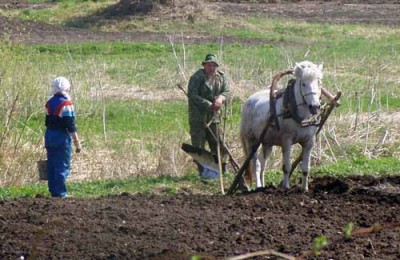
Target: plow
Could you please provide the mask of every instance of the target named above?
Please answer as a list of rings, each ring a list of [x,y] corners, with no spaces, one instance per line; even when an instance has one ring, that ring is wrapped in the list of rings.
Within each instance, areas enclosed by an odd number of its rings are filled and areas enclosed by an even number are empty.
[[[225,141],[225,124],[222,130],[220,126],[218,126],[217,135],[213,134],[207,123],[205,127],[211,132],[213,136],[218,142],[218,154],[214,155],[203,149],[195,147],[184,143],[181,148],[188,154],[210,174],[216,178],[219,176],[221,189],[221,193],[225,194],[222,175],[221,158],[221,150],[223,149],[227,156],[235,177],[226,194],[228,195],[232,195],[238,190],[243,188],[242,185],[243,175],[257,151],[261,145],[261,141],[264,137],[270,127],[280,127],[277,123],[277,118],[275,104],[277,97],[276,85],[280,79],[284,76],[293,74],[293,68],[285,71],[277,73],[274,77],[270,87],[270,116],[266,120],[266,124],[256,144],[251,149],[251,151],[241,165],[237,162]],[[299,123],[303,126],[314,125],[318,126],[314,136],[319,134],[334,109],[340,105],[339,100],[342,94],[340,91],[334,96],[327,90],[323,87],[321,87],[321,94],[327,98],[328,102],[322,106],[319,112],[311,117]],[[289,177],[290,177],[301,161],[301,154],[293,161]],[[186,91],[179,84],[178,87],[187,95]]]

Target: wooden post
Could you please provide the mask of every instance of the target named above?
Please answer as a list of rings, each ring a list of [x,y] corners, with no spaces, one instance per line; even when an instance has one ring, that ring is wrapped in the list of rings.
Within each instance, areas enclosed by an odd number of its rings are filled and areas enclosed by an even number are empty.
[[[220,183],[221,191],[222,195],[225,195],[223,180],[223,172],[222,161],[221,148],[221,144],[219,136],[220,136],[220,128],[218,124],[216,127],[216,131],[217,139],[216,137],[217,145],[217,151],[218,161],[219,171]]]

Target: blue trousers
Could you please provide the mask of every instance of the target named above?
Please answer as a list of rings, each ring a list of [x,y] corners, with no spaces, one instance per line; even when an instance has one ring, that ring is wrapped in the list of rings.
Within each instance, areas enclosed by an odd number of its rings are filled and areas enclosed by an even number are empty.
[[[71,162],[72,144],[71,138],[67,132],[60,130],[46,130],[45,137],[45,145],[47,152],[48,183],[48,188],[50,193],[52,197],[65,197],[67,194],[66,180],[69,175]]]

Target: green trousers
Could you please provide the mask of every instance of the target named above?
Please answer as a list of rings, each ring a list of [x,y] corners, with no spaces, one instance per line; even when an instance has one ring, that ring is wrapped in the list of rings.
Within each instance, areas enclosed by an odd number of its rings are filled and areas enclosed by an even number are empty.
[[[210,127],[209,125],[209,129],[202,123],[193,123],[193,121],[190,125],[190,133],[192,145],[198,147],[205,149],[205,143],[207,142],[210,149],[210,152],[214,155],[218,155],[217,148],[218,148],[218,144],[216,139],[217,135],[217,129],[220,125],[216,123],[211,123]],[[221,150],[222,164],[226,164],[228,160],[228,156],[226,148],[221,143]],[[210,131],[211,129],[212,133]]]

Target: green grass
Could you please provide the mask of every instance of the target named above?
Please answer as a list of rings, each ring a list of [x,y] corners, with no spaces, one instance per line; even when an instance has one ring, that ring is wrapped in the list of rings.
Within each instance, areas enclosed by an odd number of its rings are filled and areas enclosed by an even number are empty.
[[[381,176],[397,174],[398,170],[400,167],[400,160],[396,158],[390,157],[383,157],[374,159],[370,159],[366,157],[355,157],[355,158],[348,160],[339,161],[337,164],[320,167],[314,170],[315,175],[330,175],[339,177],[353,175],[366,175]]]
[[[185,80],[177,72],[178,63],[186,63],[185,72],[187,78],[197,68],[204,55],[209,52],[224,53],[220,57],[226,67],[226,71],[234,83],[240,80],[251,80],[258,84],[263,85],[267,77],[271,77],[271,73],[293,65],[297,61],[304,59],[303,55],[307,52],[307,59],[325,64],[325,85],[329,87],[336,84],[342,91],[345,97],[342,109],[348,110],[347,100],[351,103],[359,100],[370,100],[371,88],[381,96],[385,108],[394,109],[398,107],[398,101],[385,101],[388,95],[395,98],[400,96],[395,75],[397,71],[396,61],[398,57],[396,50],[400,50],[400,36],[391,36],[379,40],[371,45],[368,40],[347,38],[327,42],[323,39],[309,46],[291,46],[284,48],[271,44],[252,46],[237,44],[227,44],[222,47],[216,44],[194,45],[186,46],[184,51],[182,45],[175,45],[175,50],[180,60],[176,61],[170,43],[134,43],[114,42],[67,44],[54,45],[16,46],[11,48],[13,59],[32,67],[37,65],[42,74],[57,73],[67,75],[71,74],[84,78],[91,74],[96,73],[104,76],[103,82],[111,81],[113,85],[126,84],[140,85],[145,89],[170,89],[176,88],[174,82]],[[185,51],[186,60],[182,60]],[[363,105],[362,109],[370,108]],[[288,60],[285,56],[292,57]],[[377,105],[383,104],[379,101]]]
[[[82,56],[99,55],[111,56],[118,55],[128,55],[135,58],[142,59],[151,59],[156,57],[161,54],[170,53],[171,50],[169,45],[152,42],[146,43],[142,43],[106,42],[87,43],[83,42],[84,43],[72,44],[67,43],[63,44],[51,45],[50,44],[34,45],[27,52],[36,51],[41,54],[47,54],[51,56],[59,54],[62,55]]]
[[[187,114],[187,102],[179,101],[167,101],[163,102],[155,101],[142,101],[138,100],[132,101],[120,101],[110,100],[105,102],[106,109],[105,114],[105,127],[109,137],[116,141],[113,145],[118,146],[120,140],[133,138],[134,139],[154,140],[155,137],[160,136],[160,130],[165,138],[169,137],[178,136],[183,131],[188,131]],[[103,118],[102,109],[97,110],[79,111],[76,118],[76,123],[81,136],[85,141],[88,146],[98,139],[101,139],[103,132]],[[26,124],[31,129],[42,129],[39,131],[44,132],[44,114],[40,113],[30,117]],[[96,104],[100,108],[103,104]],[[107,145],[111,144],[115,142],[111,141]],[[20,125],[22,129],[25,125]]]
[[[113,180],[105,180],[81,182],[67,182],[69,194],[77,198],[87,198],[114,195],[118,195],[126,193],[133,194],[153,194],[172,195],[180,193],[185,193],[190,190],[191,192],[195,191],[204,194],[220,194],[220,186],[219,179],[209,180],[202,180],[194,172],[180,177],[167,175],[159,176],[142,177]],[[311,177],[315,178],[327,175],[337,177],[342,177],[358,175],[371,175],[379,177],[396,174],[400,166],[400,160],[391,157],[374,159],[369,159],[364,157],[360,157],[347,161],[340,161],[336,164],[319,167],[313,167],[311,173]],[[46,181],[22,186],[12,186],[0,188],[0,200],[9,200],[24,197],[49,197]],[[282,172],[278,171],[267,171],[265,177],[266,184],[270,184],[278,186],[282,178]],[[229,188],[234,178],[234,174],[230,174],[224,177],[225,191]],[[291,180],[293,186],[300,181],[301,177],[299,173],[295,172]]]
[[[186,190],[200,190],[205,194],[218,193],[219,185],[219,180],[202,180],[195,174],[187,174],[187,175],[180,177],[173,176],[143,177],[119,180],[106,180],[82,182],[67,182],[68,193],[77,198],[86,198],[113,195],[117,195],[125,193],[136,194],[156,194],[171,195],[180,193]],[[0,188],[0,200],[6,200],[24,197],[34,197],[39,196],[46,197],[50,196],[47,189],[47,182],[43,181],[39,183],[20,186],[13,186],[2,188]]]
[[[62,25],[68,22],[68,20],[73,19],[76,17],[87,16],[93,14],[93,13],[106,7],[116,1],[100,0],[34,0],[30,0],[27,2],[34,4],[49,3],[50,5],[46,8],[39,8],[35,9],[29,8],[9,11],[10,15],[17,16],[21,19],[31,21],[40,21],[52,24]]]

